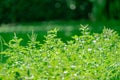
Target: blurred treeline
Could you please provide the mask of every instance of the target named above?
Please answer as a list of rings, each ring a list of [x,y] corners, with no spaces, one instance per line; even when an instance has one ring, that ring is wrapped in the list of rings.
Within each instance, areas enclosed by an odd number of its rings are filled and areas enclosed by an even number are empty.
[[[120,0],[0,0],[0,21],[1,23],[14,22],[30,22],[35,21],[52,20],[66,20],[75,19],[73,20],[82,19],[89,19],[93,21],[108,19],[120,19]]]

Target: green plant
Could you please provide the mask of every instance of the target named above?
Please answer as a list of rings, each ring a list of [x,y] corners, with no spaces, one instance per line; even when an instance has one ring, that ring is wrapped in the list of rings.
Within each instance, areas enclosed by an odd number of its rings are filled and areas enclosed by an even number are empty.
[[[105,28],[101,34],[95,33],[93,33],[93,34],[89,32],[89,28],[86,26],[81,26],[81,30],[82,34],[83,35],[79,36],[76,35],[72,37],[74,38],[66,43],[65,43],[59,38],[57,36],[57,29],[52,30],[48,32],[47,36],[45,36],[46,40],[45,39],[45,43],[41,44],[40,41],[36,41],[37,36],[33,33],[30,37],[29,35],[30,40],[27,46],[21,46],[20,44],[22,40],[22,39],[17,37],[15,33],[14,38],[7,43],[8,48],[0,53],[0,54],[4,54],[8,56],[10,58],[8,58],[6,63],[2,64],[2,67],[0,67],[0,79],[3,80],[54,80],[119,80],[120,78],[120,58],[119,60],[120,52],[120,38],[116,32],[112,30],[108,29]]]

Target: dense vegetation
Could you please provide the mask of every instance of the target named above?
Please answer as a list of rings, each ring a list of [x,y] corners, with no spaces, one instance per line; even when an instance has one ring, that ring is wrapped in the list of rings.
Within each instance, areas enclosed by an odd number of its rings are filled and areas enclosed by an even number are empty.
[[[24,22],[35,21],[48,20],[65,19],[63,20],[74,19],[86,19],[91,18],[93,20],[99,20],[103,18],[114,19],[120,19],[120,0],[28,0],[19,0],[21,1],[15,0],[0,0],[0,23],[9,22]]]
[[[0,62],[0,79],[3,80],[22,80],[20,79],[27,80],[38,80],[36,79],[45,80],[53,80],[51,79],[60,80],[69,80],[67,79],[74,80],[120,80],[120,57],[119,59],[120,53],[120,37],[115,31],[108,29],[103,29],[103,32],[99,34],[97,33],[90,33],[90,32],[87,26],[81,26],[80,30],[81,30],[82,35],[78,36],[76,35],[72,37],[73,39],[64,43],[61,39],[57,37],[57,29],[52,30],[48,32],[47,36],[45,36],[46,39],[44,44],[41,44],[40,41],[37,41],[37,35],[33,33],[34,34],[28,36],[30,40],[28,41],[27,46],[21,46],[22,39],[17,37],[15,33],[14,38],[7,43],[1,38],[1,47],[2,47],[4,42],[4,44],[8,47],[5,51],[1,48],[0,57],[1,55]]]

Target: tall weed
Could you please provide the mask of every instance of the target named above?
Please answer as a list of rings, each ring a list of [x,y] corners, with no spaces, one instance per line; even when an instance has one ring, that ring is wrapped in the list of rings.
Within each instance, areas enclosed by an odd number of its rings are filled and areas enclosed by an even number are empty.
[[[89,28],[86,26],[81,26],[81,31],[82,35],[78,36],[76,35],[71,38],[74,38],[66,43],[65,43],[59,38],[57,36],[57,31],[59,30],[55,29],[50,31],[49,30],[47,36],[45,36],[46,39],[44,44],[41,44],[40,41],[36,41],[37,35],[33,33],[31,36],[29,34],[30,41],[28,41],[28,45],[26,46],[21,46],[20,44],[22,40],[22,39],[17,37],[15,33],[15,35],[13,39],[9,41],[9,43],[5,44],[9,47],[5,50],[0,52],[1,56],[2,55],[4,54],[8,56],[6,63],[2,64],[0,68],[0,79],[3,80],[120,80],[120,38],[116,32],[110,29],[105,28],[101,34],[95,33],[90,33]]]

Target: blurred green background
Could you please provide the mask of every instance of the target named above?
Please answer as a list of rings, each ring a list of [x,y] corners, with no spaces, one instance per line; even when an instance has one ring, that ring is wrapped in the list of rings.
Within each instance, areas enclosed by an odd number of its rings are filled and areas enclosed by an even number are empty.
[[[36,33],[38,34],[38,40],[40,40],[43,44],[44,37],[47,33],[47,31],[56,27],[56,28],[60,28],[60,30],[58,33],[58,37],[59,37],[64,41],[70,40],[71,39],[70,36],[76,35],[74,34],[80,35],[79,29],[80,25],[81,24],[86,25],[84,24],[89,24],[89,25],[91,32],[95,32],[100,33],[104,27],[105,26],[108,28],[114,29],[120,33],[120,0],[18,0],[0,0],[0,34],[5,40],[7,43],[11,38],[12,40],[14,32],[16,33],[18,37],[22,37],[24,40],[22,44],[25,45],[26,41],[28,40],[27,35],[27,34],[31,34],[32,30]]]
[[[89,19],[94,21],[98,20],[109,19],[120,19],[120,0],[28,0],[30,1],[26,0],[0,0],[0,21],[4,23],[15,22],[31,22],[35,21],[52,20],[72,20]]]

